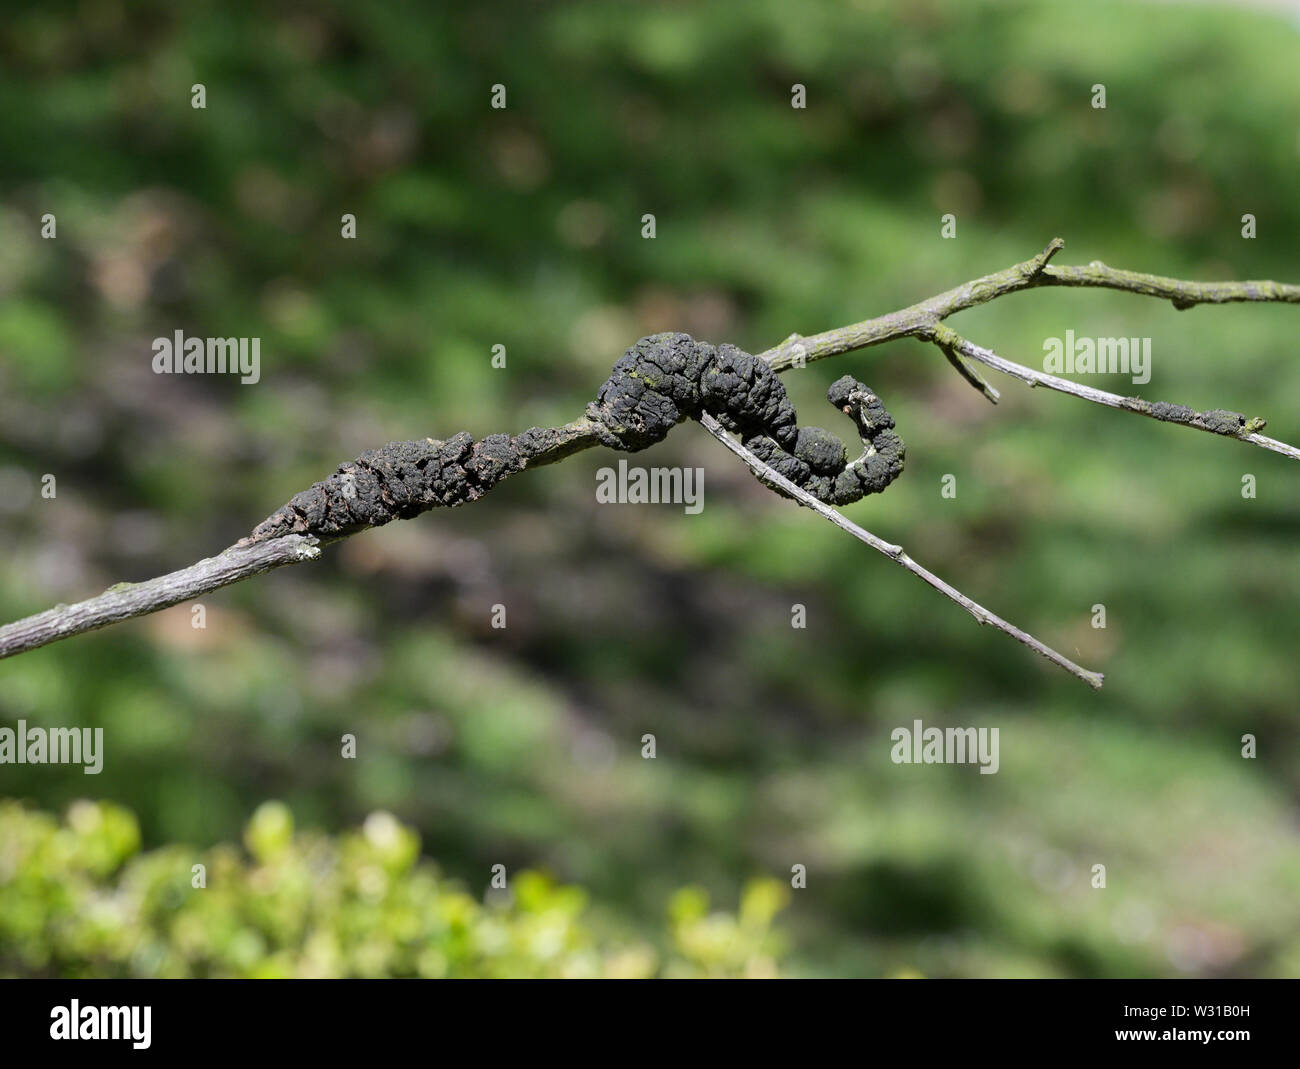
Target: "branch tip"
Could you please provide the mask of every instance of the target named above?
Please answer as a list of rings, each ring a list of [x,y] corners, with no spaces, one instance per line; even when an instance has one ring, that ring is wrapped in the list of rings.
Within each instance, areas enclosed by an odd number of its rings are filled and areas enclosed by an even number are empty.
[[[718,421],[706,411],[698,419],[705,429],[745,463],[760,481],[795,500],[909,571],[962,607],[982,625],[986,623],[1000,630],[1095,689],[1102,687],[1103,675],[1083,668],[1022,630],[1004,620],[974,601],[916,562],[898,546],[889,543],[850,521],[841,512],[822,502],[777,472],[741,443],[729,436]]]

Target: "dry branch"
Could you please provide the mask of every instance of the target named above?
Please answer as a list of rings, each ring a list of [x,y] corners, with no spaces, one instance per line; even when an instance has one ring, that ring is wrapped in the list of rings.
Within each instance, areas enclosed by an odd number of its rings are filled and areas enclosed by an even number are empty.
[[[268,570],[319,557],[317,545],[438,506],[453,506],[473,501],[503,478],[522,470],[551,463],[596,445],[635,450],[666,434],[673,423],[691,414],[762,478],[925,580],[984,623],[992,624],[1095,688],[1103,677],[1080,667],[982,607],[910,559],[901,548],[875,537],[775,470],[744,444],[732,441],[719,421],[698,405],[694,411],[669,410],[649,440],[641,440],[626,424],[615,425],[609,406],[592,405],[585,416],[558,428],[533,428],[518,436],[490,435],[477,443],[465,433],[449,439],[390,444],[349,463],[261,523],[251,536],[215,557],[147,582],[118,585],[85,602],[54,608],[0,628],[0,659],[164,608]],[[899,311],[811,336],[794,335],[757,357],[775,372],[908,336],[935,344],[965,379],[995,402],[999,394],[968,363],[974,361],[1014,377],[1102,405],[1240,440],[1300,460],[1297,447],[1258,434],[1265,422],[1223,409],[1198,412],[1186,407],[1111,394],[1014,363],[964,338],[942,322],[955,313],[1018,291],[1046,286],[1108,288],[1171,301],[1176,309],[1233,302],[1300,302],[1300,286],[1264,281],[1192,282],[1112,268],[1098,262],[1078,267],[1057,267],[1050,262],[1064,244],[1058,237],[1033,259],[972,281]],[[868,444],[859,467],[873,455]]]

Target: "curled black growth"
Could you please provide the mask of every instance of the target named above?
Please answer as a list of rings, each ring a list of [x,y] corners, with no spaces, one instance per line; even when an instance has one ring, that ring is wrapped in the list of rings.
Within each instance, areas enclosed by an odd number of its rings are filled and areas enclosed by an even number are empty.
[[[603,428],[606,445],[623,450],[638,450],[663,439],[676,423],[708,411],[726,428],[740,435],[745,446],[785,477],[827,504],[844,505],[885,489],[903,470],[904,447],[888,411],[868,388],[847,375],[836,381],[828,390],[828,400],[855,420],[865,451],[851,462],[843,443],[833,434],[819,427],[798,427],[794,408],[779,377],[764,360],[726,344],[715,347],[680,333],[664,333],[640,339],[619,359],[586,414]]]
[[[291,533],[307,533],[326,538],[343,537],[370,526],[379,526],[396,519],[407,519],[437,507],[452,507],[479,498],[507,475],[522,469],[525,463],[528,432],[515,438],[507,434],[493,434],[477,442],[464,431],[445,441],[427,439],[389,443],[340,465],[334,474],[299,493],[255,528],[247,541],[261,541]]]
[[[903,470],[904,448],[888,412],[869,389],[847,375],[834,382],[827,399],[855,420],[865,450],[851,462],[842,441],[817,426],[800,428],[782,382],[765,361],[726,344],[716,347],[676,332],[641,338],[619,360],[586,413],[603,443],[618,450],[637,451],[663,439],[678,422],[708,411],[726,428],[741,435],[747,447],[785,477],[827,503],[841,505],[884,490]],[[554,448],[559,429],[533,428],[518,435],[494,434],[477,441],[464,431],[445,441],[427,439],[391,443],[340,465],[334,474],[301,492],[256,527],[245,541],[257,542],[296,532],[332,539],[440,507],[453,507],[479,498],[506,477]]]

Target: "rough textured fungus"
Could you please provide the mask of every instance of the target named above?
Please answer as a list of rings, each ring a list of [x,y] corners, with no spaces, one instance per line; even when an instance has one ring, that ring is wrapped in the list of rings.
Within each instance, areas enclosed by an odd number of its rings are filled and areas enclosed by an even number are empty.
[[[841,506],[885,489],[903,470],[904,448],[890,415],[869,388],[845,375],[828,390],[828,400],[855,420],[864,453],[850,463],[844,444],[828,430],[797,426],[795,410],[778,376],[764,360],[726,344],[716,347],[681,333],[663,333],[640,339],[618,360],[587,411],[592,431],[604,445],[623,451],[637,451],[662,440],[677,423],[708,411],[774,469],[824,502]],[[558,449],[564,428],[533,428],[517,436],[494,434],[477,441],[464,431],[445,441],[429,439],[391,443],[340,465],[334,474],[301,492],[256,527],[246,541],[257,542],[294,533],[333,539],[440,507],[452,507],[478,499],[506,477]]]

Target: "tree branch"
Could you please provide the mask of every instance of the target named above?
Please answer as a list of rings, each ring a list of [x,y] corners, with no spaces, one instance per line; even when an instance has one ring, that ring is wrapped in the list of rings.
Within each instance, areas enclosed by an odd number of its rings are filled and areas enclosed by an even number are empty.
[[[761,481],[789,496],[911,572],[969,612],[981,625],[988,624],[1004,632],[1058,666],[1097,689],[1103,685],[1104,675],[1083,668],[1022,630],[981,606],[916,562],[899,546],[887,542],[853,523],[836,510],[786,479],[738,442],[732,439],[712,416],[705,412],[700,419],[702,426],[737,456],[741,458]]]
[[[948,316],[1014,292],[1044,286],[1101,287],[1170,300],[1176,308],[1241,301],[1300,303],[1300,286],[1264,281],[1198,283],[1114,269],[1097,262],[1083,267],[1055,267],[1049,262],[1064,245],[1058,237],[1032,259],[967,283],[896,312],[807,337],[794,335],[758,356],[776,371],[908,336],[934,343],[970,383],[995,402],[998,393],[966,363],[970,359],[1025,381],[1111,407],[1235,438],[1300,460],[1300,449],[1257,433],[1264,422],[1221,410],[1198,412],[1185,407],[1110,394],[1013,363],[965,339],[942,323]],[[0,659],[65,638],[162,609],[268,570],[319,557],[318,545],[334,539],[281,531],[281,526],[303,519],[292,502],[246,538],[218,556],[143,583],[119,585],[79,604],[57,607],[0,628]],[[559,428],[535,428],[518,436],[490,436],[449,461],[463,482],[445,489],[445,498],[434,502],[392,501],[382,495],[401,484],[394,474],[408,456],[419,454],[418,465],[452,456],[458,441],[398,443],[341,467],[343,496],[369,487],[370,507],[397,519],[436,504],[456,505],[472,501],[512,471],[550,464],[597,445],[618,446],[618,438],[589,413]],[[1091,685],[1100,686],[1101,676],[1083,669],[981,607],[914,562],[898,547],[880,540],[788,481],[724,433],[715,418],[704,412],[700,422],[770,483],[775,478],[782,490],[911,571],[968,610],[979,622],[992,624]],[[365,525],[348,526],[345,513],[337,538],[360,532]],[[316,501],[322,508],[346,507],[346,502]],[[375,473],[385,474],[385,483],[375,490]],[[502,456],[508,456],[514,466],[502,471]]]
[[[160,610],[269,570],[318,558],[317,539],[299,535],[290,535],[266,542],[232,546],[216,557],[202,560],[183,569],[140,583],[120,583],[93,598],[71,605],[62,605],[0,628],[0,659],[56,641]]]
[[[1247,419],[1239,413],[1222,410],[1196,411],[1186,406],[1122,396],[1077,383],[1012,362],[964,338],[945,325],[941,324],[932,329],[931,339],[942,349],[972,359],[1025,382],[1032,387],[1041,385],[1056,391],[1109,407],[1142,415],[1150,418],[1237,439],[1300,461],[1300,449],[1256,432],[1267,423],[1261,418]]]
[[[1215,304],[1262,301],[1267,302],[1300,303],[1300,286],[1269,281],[1241,281],[1195,282],[1111,268],[1098,261],[1083,267],[1048,267],[1031,285],[1038,286],[1094,287],[1115,289],[1142,295],[1170,300],[1176,310],[1184,310],[1199,304]]]
[[[1054,267],[1048,263],[1065,243],[1056,237],[1038,256],[997,273],[990,274],[898,311],[807,337],[796,335],[760,355],[778,372],[790,367],[909,336],[917,336],[953,314],[1019,291],[1044,286],[1062,286],[1107,288],[1170,300],[1175,308],[1184,309],[1201,303],[1262,302],[1300,303],[1300,286],[1266,281],[1193,282],[1113,269],[1096,262],[1084,267]]]

